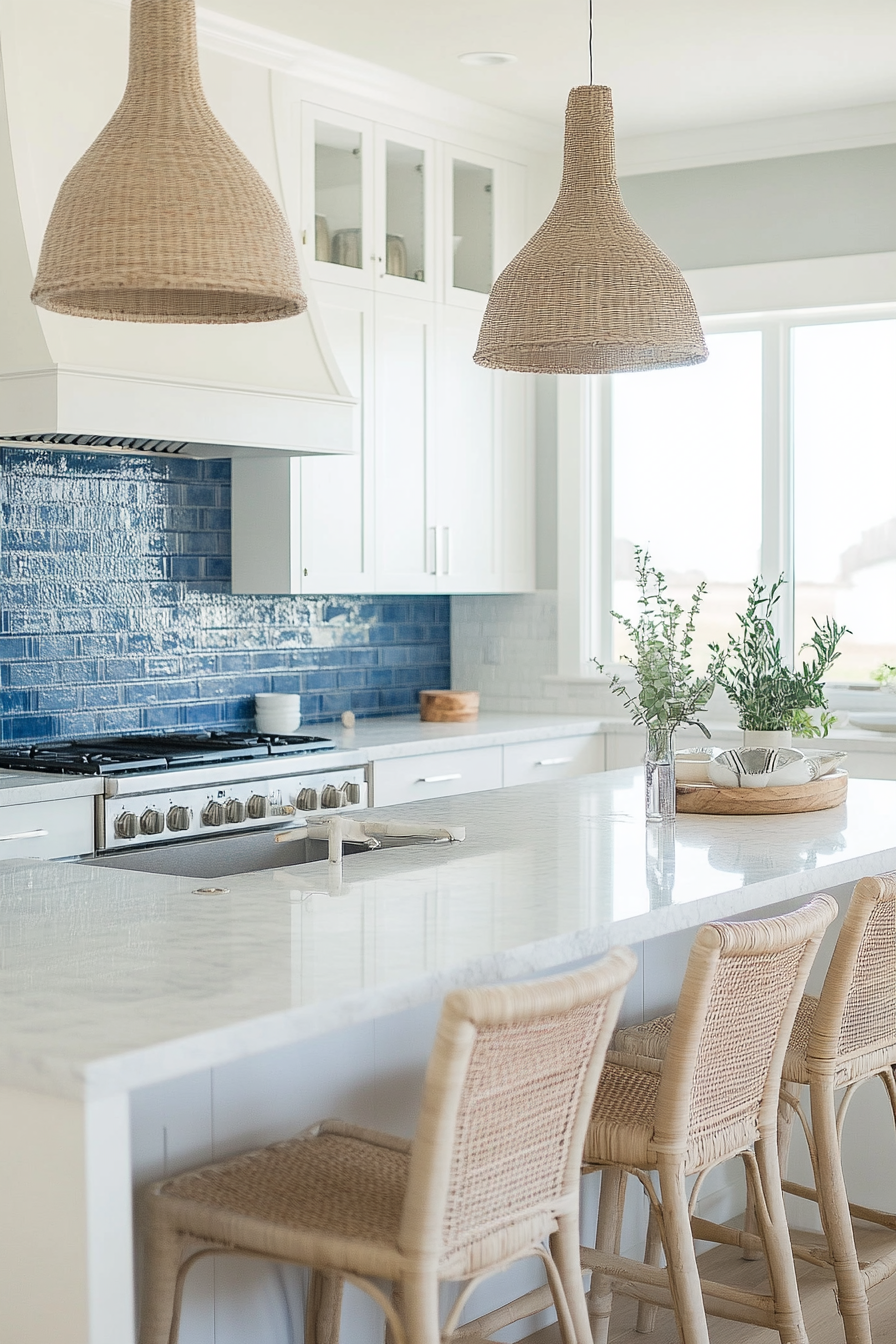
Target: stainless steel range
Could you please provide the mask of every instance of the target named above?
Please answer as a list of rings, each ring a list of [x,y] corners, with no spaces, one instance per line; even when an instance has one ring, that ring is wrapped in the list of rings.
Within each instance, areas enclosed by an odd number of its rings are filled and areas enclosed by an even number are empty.
[[[0,752],[0,767],[61,774],[100,775],[104,782],[104,793],[96,799],[96,850],[109,856],[132,850],[144,852],[219,837],[277,829],[302,822],[308,815],[365,807],[369,798],[365,767],[328,768],[325,755],[336,747],[329,738],[303,735],[277,736],[266,734],[213,732],[86,739],[8,749]],[[132,864],[162,871],[179,871],[185,866],[179,858],[173,868],[164,861]]]

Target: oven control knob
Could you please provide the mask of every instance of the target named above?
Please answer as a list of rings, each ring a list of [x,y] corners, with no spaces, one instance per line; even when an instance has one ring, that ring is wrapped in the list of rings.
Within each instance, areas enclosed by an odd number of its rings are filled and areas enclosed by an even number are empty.
[[[346,781],[342,786],[341,790],[348,804],[358,804],[361,800],[361,789],[360,784]]]
[[[172,831],[185,831],[189,829],[192,821],[192,812],[188,807],[180,805],[175,805],[170,808],[167,814],[166,821],[168,829]]]
[[[139,825],[137,816],[133,813],[125,811],[117,816],[114,823],[114,830],[116,838],[125,839],[132,839],[136,837],[138,833]]]
[[[201,813],[201,824],[214,827],[221,826],[225,820],[225,807],[223,803],[216,801],[211,801],[206,804]]]
[[[157,835],[163,832],[165,827],[165,819],[163,813],[157,809],[153,808],[147,808],[142,814],[140,818],[140,830],[142,834],[149,835]]]
[[[252,819],[261,819],[267,816],[268,810],[268,796],[255,794],[248,799],[247,810],[248,816]]]
[[[246,818],[246,805],[241,800],[235,799],[228,799],[225,804],[225,818],[228,823],[242,823]]]
[[[319,810],[319,801],[318,790],[311,788],[304,788],[299,794],[296,801],[296,805],[298,809],[304,812],[313,812]]]
[[[327,785],[323,790],[321,796],[321,807],[327,809],[332,809],[344,806],[346,801],[342,790],[332,785]]]

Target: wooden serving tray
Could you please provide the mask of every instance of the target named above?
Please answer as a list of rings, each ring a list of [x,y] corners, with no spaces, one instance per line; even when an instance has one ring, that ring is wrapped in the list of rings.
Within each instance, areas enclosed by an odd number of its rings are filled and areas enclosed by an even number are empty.
[[[676,811],[680,813],[697,813],[717,815],[767,815],[809,812],[834,808],[844,801],[847,793],[848,775],[844,769],[839,769],[808,784],[788,786],[771,786],[763,788],[737,787],[720,787],[709,784],[677,784],[676,789]]]

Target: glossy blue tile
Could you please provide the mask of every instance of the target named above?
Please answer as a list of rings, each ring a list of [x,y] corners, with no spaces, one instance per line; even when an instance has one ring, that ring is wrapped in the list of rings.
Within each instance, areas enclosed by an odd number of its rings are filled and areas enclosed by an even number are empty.
[[[350,706],[357,713],[393,714],[414,710],[418,685],[449,685],[449,599],[440,597],[310,597],[232,596],[229,592],[230,463],[224,460],[137,459],[0,448],[2,600],[0,604],[0,701],[3,739],[17,741],[80,733],[214,725],[250,726],[254,693],[268,689],[302,691],[304,722],[326,721]]]

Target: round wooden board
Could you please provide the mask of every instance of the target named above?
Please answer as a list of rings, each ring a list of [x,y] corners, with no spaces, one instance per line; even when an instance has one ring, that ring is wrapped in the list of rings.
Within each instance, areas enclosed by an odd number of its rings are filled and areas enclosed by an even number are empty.
[[[710,784],[677,784],[676,789],[676,810],[680,813],[698,813],[716,815],[774,815],[824,810],[838,806],[847,797],[848,775],[845,770],[839,769],[815,781],[804,785],[755,788],[718,787]]]

